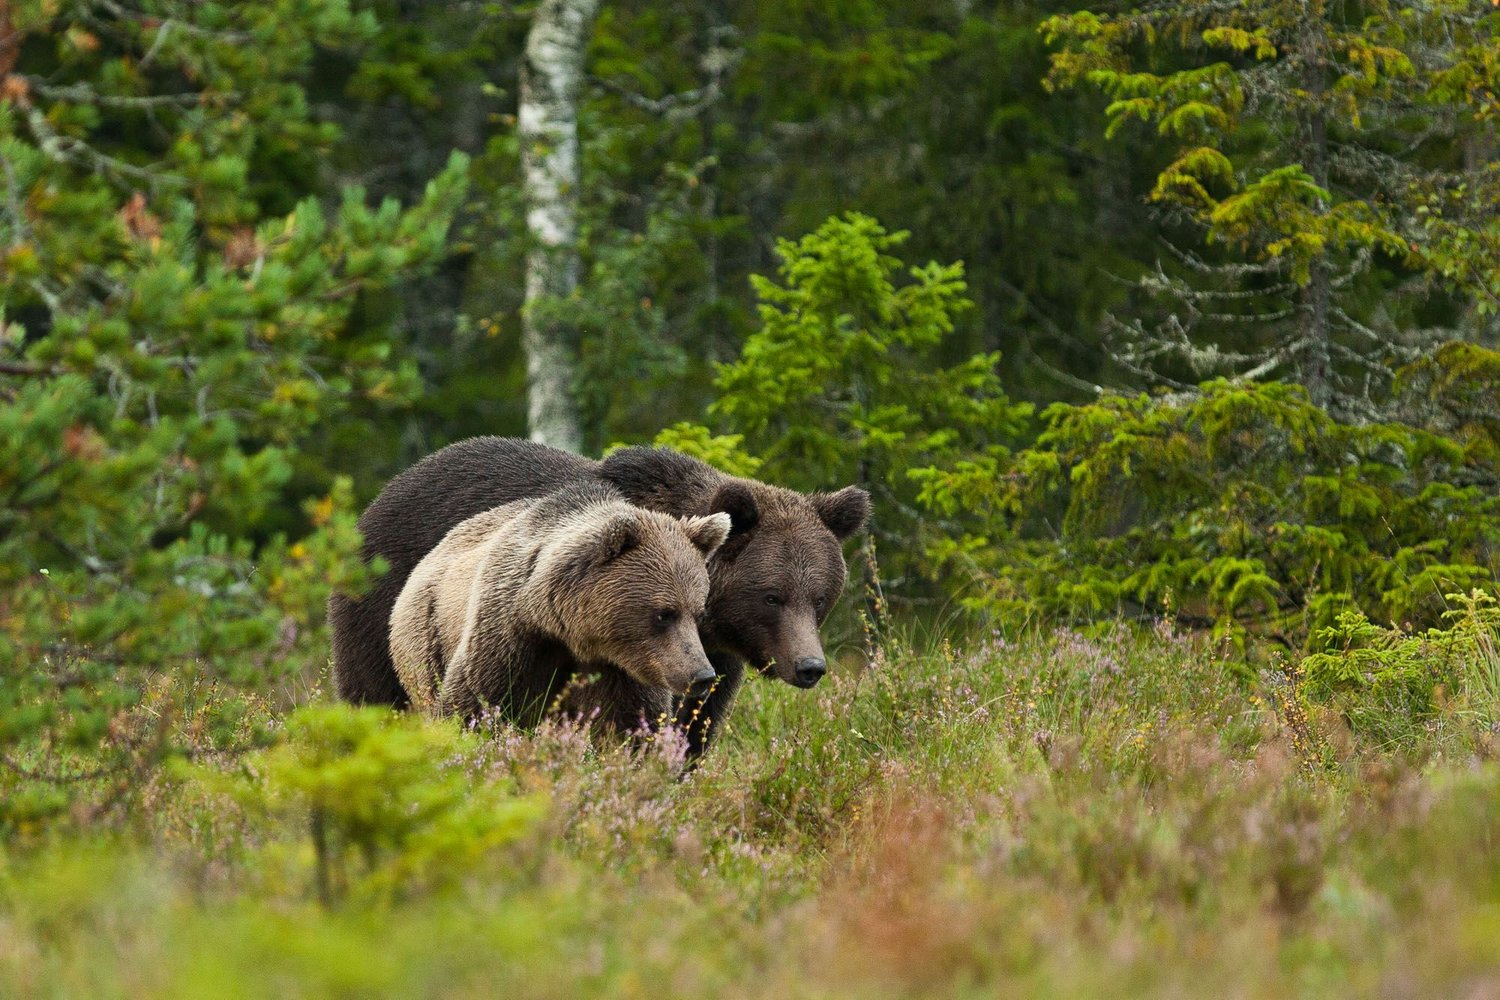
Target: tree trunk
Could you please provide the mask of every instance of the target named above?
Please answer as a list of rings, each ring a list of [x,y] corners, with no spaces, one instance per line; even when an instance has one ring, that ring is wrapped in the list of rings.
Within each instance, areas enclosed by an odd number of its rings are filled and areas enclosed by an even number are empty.
[[[575,452],[581,448],[581,432],[575,395],[576,347],[574,331],[556,319],[550,306],[538,309],[539,300],[559,301],[574,293],[579,277],[576,216],[580,178],[578,107],[585,50],[600,0],[543,0],[536,9],[521,67],[518,121],[530,248],[527,255],[523,339],[527,362],[528,424],[531,440]]]
[[[0,84],[10,74],[18,60],[21,40],[20,32],[14,31],[9,0],[0,0]]]
[[[1326,90],[1326,67],[1324,10],[1321,3],[1304,4],[1306,18],[1303,27],[1303,80],[1309,104],[1303,123],[1306,165],[1316,184],[1325,190],[1330,188],[1327,122],[1323,104]],[[1332,276],[1324,249],[1310,264],[1308,283],[1302,291],[1307,318],[1305,334],[1308,345],[1303,355],[1301,378],[1313,403],[1326,408],[1332,400],[1331,320]],[[1329,207],[1320,200],[1316,207],[1321,214]]]
[[[1330,342],[1332,335],[1330,311],[1332,292],[1332,278],[1324,250],[1311,261],[1307,286],[1302,290],[1307,313],[1306,335],[1309,343],[1305,353],[1302,376],[1312,402],[1321,407],[1328,407],[1332,399]],[[1329,187],[1326,119],[1320,110],[1314,110],[1307,123],[1309,146],[1309,167],[1316,183],[1326,191]],[[1326,211],[1327,206],[1320,200],[1317,206],[1319,211]],[[1321,87],[1311,92],[1321,97]]]

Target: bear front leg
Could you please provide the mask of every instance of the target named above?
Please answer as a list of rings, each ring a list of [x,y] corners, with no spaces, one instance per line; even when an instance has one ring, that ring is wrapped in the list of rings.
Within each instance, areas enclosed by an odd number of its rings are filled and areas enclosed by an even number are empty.
[[[524,645],[501,633],[476,630],[465,635],[450,660],[443,677],[439,694],[439,712],[444,715],[459,716],[466,724],[475,722],[487,712],[497,713],[508,722],[517,723],[515,689],[518,679],[525,678],[531,657]]]
[[[641,684],[613,664],[597,664],[581,668],[561,697],[558,708],[565,715],[586,721],[597,735],[612,737],[652,732],[671,714],[671,696],[668,690]]]
[[[442,681],[438,698],[438,714],[445,716],[457,716],[467,724],[474,722],[489,704],[480,695],[467,663],[460,661],[450,665]]]
[[[702,755],[716,736],[728,715],[743,678],[745,662],[733,654],[721,650],[708,653],[709,660],[719,678],[710,694],[703,699],[679,698],[675,724],[685,732],[688,744],[688,760],[693,761]]]

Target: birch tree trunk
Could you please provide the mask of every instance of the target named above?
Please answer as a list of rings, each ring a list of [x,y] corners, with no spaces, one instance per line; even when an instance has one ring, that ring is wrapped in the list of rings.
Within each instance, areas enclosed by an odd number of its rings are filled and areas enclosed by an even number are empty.
[[[518,120],[530,247],[527,255],[523,339],[527,362],[528,426],[531,440],[575,452],[581,448],[581,433],[574,391],[576,352],[574,332],[536,306],[540,299],[563,299],[575,290],[579,277],[576,216],[580,178],[578,107],[585,51],[600,0],[544,0],[536,8],[521,67]]]
[[[1307,109],[1300,115],[1299,130],[1303,142],[1302,161],[1317,185],[1325,190],[1330,189],[1329,146],[1325,109],[1328,48],[1326,12],[1321,2],[1303,2],[1300,51],[1302,83],[1306,91]],[[1299,376],[1313,403],[1326,409],[1333,397],[1331,347],[1333,333],[1330,314],[1333,276],[1325,247],[1312,262],[1302,296],[1307,315],[1302,334],[1305,345],[1298,360]],[[1320,197],[1314,206],[1320,215],[1329,208]]]

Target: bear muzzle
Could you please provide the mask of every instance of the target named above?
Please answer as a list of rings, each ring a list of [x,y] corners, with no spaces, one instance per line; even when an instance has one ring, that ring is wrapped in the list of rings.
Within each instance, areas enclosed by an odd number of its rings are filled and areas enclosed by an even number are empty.
[[[792,611],[783,617],[771,639],[768,661],[762,672],[771,674],[784,682],[800,689],[807,689],[816,685],[827,671],[826,658],[819,638],[816,618],[809,607],[801,613]]]
[[[826,673],[827,667],[825,659],[821,657],[808,657],[795,661],[792,682],[798,688],[810,688],[816,685]]]
[[[711,665],[706,664],[697,671],[691,681],[687,693],[688,697],[697,699],[705,697],[714,689],[718,681],[718,675]]]

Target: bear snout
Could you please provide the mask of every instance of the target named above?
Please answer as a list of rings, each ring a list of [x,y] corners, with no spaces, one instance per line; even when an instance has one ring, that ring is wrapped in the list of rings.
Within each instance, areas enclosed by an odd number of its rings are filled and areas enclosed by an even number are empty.
[[[795,686],[803,688],[810,688],[816,685],[826,672],[826,660],[821,657],[807,657],[796,661],[794,668],[793,682]]]
[[[706,663],[693,675],[687,693],[688,697],[695,698],[702,698],[707,696],[717,684],[718,676],[712,666]]]
[[[780,640],[776,645],[767,671],[782,681],[796,687],[805,689],[814,686],[826,672],[826,659],[818,636],[816,619],[809,613],[804,616],[789,615],[781,624],[780,635],[774,637]]]

